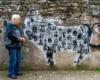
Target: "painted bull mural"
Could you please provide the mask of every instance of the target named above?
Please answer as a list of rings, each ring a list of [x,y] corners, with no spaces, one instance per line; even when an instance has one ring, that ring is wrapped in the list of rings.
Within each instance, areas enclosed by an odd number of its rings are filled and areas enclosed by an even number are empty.
[[[55,53],[60,52],[58,51],[63,52],[63,51],[70,52],[75,52],[76,56],[75,57],[74,63],[76,64],[80,64],[83,61],[90,56],[90,48],[89,48],[91,32],[89,25],[86,24],[77,26],[57,26],[55,23],[44,20],[44,18],[42,17],[40,18],[37,13],[38,12],[33,9],[31,9],[30,11],[29,9],[28,16],[26,16],[25,21],[25,26],[24,31],[25,35],[29,41],[31,41],[33,44],[38,45],[36,46],[40,48],[38,49],[42,49],[44,56],[45,60],[51,65],[54,65],[55,63],[54,56],[55,58]]]

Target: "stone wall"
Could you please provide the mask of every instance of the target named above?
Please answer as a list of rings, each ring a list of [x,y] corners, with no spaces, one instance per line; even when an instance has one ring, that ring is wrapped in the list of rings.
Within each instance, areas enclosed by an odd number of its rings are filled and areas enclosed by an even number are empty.
[[[86,5],[82,4],[82,3],[86,3],[84,1],[81,3],[78,3],[77,1],[79,0],[72,0],[72,2],[72,3],[67,3],[67,1],[65,4],[64,0],[54,0],[56,1],[50,0],[0,0],[0,33],[0,70],[7,70],[8,62],[9,59],[7,51],[4,46],[3,41],[3,31],[2,33],[3,24],[4,20],[9,20],[11,19],[11,15],[15,13],[19,13],[22,17],[22,21],[24,22],[24,19],[26,15],[27,17],[27,12],[30,8],[35,7],[35,9],[38,9],[40,14],[44,17],[58,20],[57,25],[77,25],[81,24],[81,20],[84,20],[84,16],[87,17],[87,21],[89,22],[89,20],[88,16],[87,16],[85,11]],[[65,53],[60,54],[60,53],[56,55],[56,63],[55,67],[51,68],[51,67],[45,64],[45,61],[42,54],[41,55],[41,50],[36,47],[37,46],[31,43],[32,42],[27,41],[25,45],[23,47],[23,52],[22,65],[21,65],[23,70],[52,70],[69,69],[94,69],[98,67],[100,67],[100,62],[99,64],[100,56],[100,51],[97,51],[99,50],[93,52],[90,59],[88,59],[83,63],[79,66],[75,67],[73,65],[73,59],[75,55],[71,54],[63,54]],[[22,25],[23,26],[24,26],[23,22]],[[74,4],[73,2],[76,2]],[[73,6],[77,6],[75,7]],[[78,6],[78,9],[77,7]]]

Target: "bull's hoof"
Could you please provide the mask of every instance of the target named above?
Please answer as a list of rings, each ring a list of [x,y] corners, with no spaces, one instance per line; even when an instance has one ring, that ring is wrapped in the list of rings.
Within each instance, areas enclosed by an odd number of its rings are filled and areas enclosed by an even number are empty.
[[[48,62],[50,66],[54,66],[54,62],[53,61],[49,59]]]
[[[54,62],[52,60],[49,65],[52,66],[54,66]]]

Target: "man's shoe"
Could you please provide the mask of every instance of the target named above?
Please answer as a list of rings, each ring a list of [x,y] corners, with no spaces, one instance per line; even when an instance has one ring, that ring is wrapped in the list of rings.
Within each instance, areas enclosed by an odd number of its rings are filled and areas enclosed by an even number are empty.
[[[9,78],[13,79],[17,79],[17,76],[9,76]]]
[[[14,74],[17,76],[23,76],[23,73],[16,73],[18,74]]]

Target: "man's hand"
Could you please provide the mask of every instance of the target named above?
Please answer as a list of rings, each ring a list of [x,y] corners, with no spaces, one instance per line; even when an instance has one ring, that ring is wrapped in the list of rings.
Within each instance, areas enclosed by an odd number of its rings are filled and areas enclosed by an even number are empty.
[[[23,38],[22,41],[23,42],[25,42],[26,41],[24,37],[21,38]]]
[[[20,37],[20,39],[19,37],[20,41],[22,44],[26,41],[24,37]]]
[[[19,37],[20,42],[24,41],[23,40],[23,38],[21,37]]]

